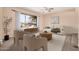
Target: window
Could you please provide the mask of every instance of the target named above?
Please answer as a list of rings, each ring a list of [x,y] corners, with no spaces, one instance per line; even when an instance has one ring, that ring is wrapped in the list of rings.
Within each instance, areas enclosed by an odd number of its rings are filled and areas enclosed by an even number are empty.
[[[53,16],[51,20],[52,24],[51,24],[53,28],[59,28],[59,16]]]
[[[29,15],[21,14],[21,12],[19,16],[20,22],[21,26],[20,24],[21,28],[28,27],[37,27],[37,16]]]
[[[59,16],[53,16],[52,19],[52,24],[59,24]]]

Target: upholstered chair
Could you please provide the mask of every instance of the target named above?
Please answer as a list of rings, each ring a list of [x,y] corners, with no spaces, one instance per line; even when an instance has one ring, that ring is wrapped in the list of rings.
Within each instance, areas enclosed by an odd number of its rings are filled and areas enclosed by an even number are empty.
[[[24,34],[23,39],[23,50],[31,51],[35,51],[41,48],[44,50],[42,51],[47,51],[47,39],[43,37],[36,37],[32,34]]]

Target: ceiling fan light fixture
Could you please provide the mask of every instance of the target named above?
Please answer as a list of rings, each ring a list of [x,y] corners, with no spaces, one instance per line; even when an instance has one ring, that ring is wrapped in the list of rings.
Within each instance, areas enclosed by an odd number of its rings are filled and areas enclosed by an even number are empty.
[[[54,8],[46,7],[43,8],[45,12],[50,12],[54,10]]]

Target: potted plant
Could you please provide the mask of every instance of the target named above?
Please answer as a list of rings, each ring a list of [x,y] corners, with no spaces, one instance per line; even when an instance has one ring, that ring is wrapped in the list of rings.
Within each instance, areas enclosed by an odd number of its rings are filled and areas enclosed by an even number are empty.
[[[5,19],[3,23],[4,27],[4,35],[5,33],[4,37],[4,41],[10,40],[9,39],[8,30],[8,26],[12,19],[13,18],[9,18],[5,17]]]

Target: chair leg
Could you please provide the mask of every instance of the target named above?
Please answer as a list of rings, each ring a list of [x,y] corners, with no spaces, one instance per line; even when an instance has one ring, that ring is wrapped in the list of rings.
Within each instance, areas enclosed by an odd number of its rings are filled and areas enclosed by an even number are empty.
[[[43,46],[42,49],[43,47],[43,51],[47,51],[47,46]]]
[[[22,47],[23,51],[25,51],[25,47],[24,46]]]

